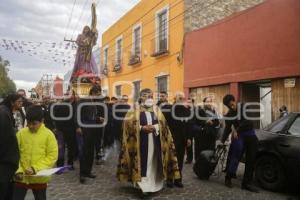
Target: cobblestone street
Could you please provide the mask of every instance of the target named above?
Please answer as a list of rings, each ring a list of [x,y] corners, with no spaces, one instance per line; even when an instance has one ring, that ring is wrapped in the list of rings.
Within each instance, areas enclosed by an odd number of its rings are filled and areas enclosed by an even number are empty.
[[[136,199],[140,199],[139,193],[136,189],[132,188],[130,184],[122,184],[117,181],[115,177],[116,167],[115,157],[114,160],[108,161],[103,165],[94,167],[94,172],[96,172],[97,176],[96,180],[89,179],[87,183],[84,185],[79,184],[78,173],[78,165],[75,171],[69,171],[61,175],[55,175],[48,188],[48,200],[88,200],[105,199],[113,200]],[[184,189],[165,189],[159,193],[152,196],[148,199],[164,200],[162,199],[186,199],[219,200],[255,200],[288,200],[289,195],[276,193],[261,190],[259,194],[251,193],[240,189],[240,180],[242,176],[243,166],[239,169],[238,179],[234,181],[234,189],[228,189],[223,185],[224,177],[213,176],[209,181],[201,181],[192,173],[192,165],[184,165]],[[32,200],[33,197],[30,191],[26,200]]]

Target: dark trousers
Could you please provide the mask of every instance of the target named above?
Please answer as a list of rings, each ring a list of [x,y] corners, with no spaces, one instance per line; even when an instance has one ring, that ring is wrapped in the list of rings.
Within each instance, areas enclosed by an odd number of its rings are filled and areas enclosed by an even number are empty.
[[[241,159],[244,152],[245,154],[245,168],[243,180],[242,184],[245,185],[250,184],[252,183],[255,164],[257,149],[258,151],[258,140],[256,136],[244,136],[234,141],[232,141],[229,151],[227,161],[226,169],[227,173],[226,177],[229,178],[233,177],[236,173],[236,171],[238,167],[239,162]]]
[[[96,155],[96,159],[98,160],[104,155],[101,155],[101,150],[103,150],[103,134],[104,134],[102,130],[103,129],[99,129],[99,132],[97,133],[95,147]]]
[[[232,140],[230,145],[227,160],[226,170],[227,174],[227,178],[235,177],[237,172],[238,166],[243,154],[244,148],[244,142],[242,138],[238,138]]]
[[[199,158],[201,151],[200,137],[197,135],[197,137],[196,135],[194,139],[195,145],[194,144],[195,151],[195,160],[196,162]]]
[[[202,133],[203,135],[203,131],[201,126],[195,125],[192,128],[192,129],[194,137],[194,148],[195,156],[195,160],[196,162],[199,158],[200,154],[203,149],[201,142],[203,142],[201,136]]]
[[[11,182],[0,182],[0,199],[3,200],[11,200],[12,198],[14,184]]]
[[[187,156],[186,161],[191,162],[193,161],[193,148],[194,144],[193,146],[194,141],[192,137],[191,142],[191,146],[187,147],[186,150]]]
[[[94,150],[97,138],[97,134],[100,134],[99,129],[93,128],[84,128],[82,129],[83,137],[83,141],[82,154],[80,160],[80,175],[87,175],[91,173],[92,168],[94,160],[94,154],[95,150]]]
[[[25,188],[15,187],[14,189],[13,200],[24,200],[27,193],[27,190],[29,190]],[[35,200],[46,200],[46,189],[42,189],[40,190],[32,190],[33,194],[35,198]]]
[[[244,143],[245,159],[246,159],[245,166],[245,170],[243,180],[243,185],[251,184],[252,183],[254,170],[255,165],[256,155],[258,148],[258,140],[256,136],[247,136],[242,139],[244,139]]]
[[[62,134],[63,139],[58,139],[59,143],[60,149],[62,148],[63,149],[61,154],[57,162],[57,166],[64,166],[64,160],[65,162],[64,153],[64,149],[67,147],[68,152],[67,150],[68,162],[67,160],[68,165],[73,165],[74,161],[78,155],[78,148],[76,136],[76,130],[74,129],[60,129],[57,134]]]
[[[176,153],[178,162],[178,166],[180,171],[181,177],[182,179],[182,173],[184,160],[185,150],[185,145],[186,147],[185,143],[177,144],[175,142]]]

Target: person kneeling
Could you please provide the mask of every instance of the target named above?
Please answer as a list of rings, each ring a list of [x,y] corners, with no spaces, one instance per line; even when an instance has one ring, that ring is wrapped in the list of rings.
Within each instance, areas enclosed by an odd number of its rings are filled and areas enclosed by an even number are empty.
[[[36,200],[46,200],[46,194],[47,184],[51,177],[43,177],[33,176],[39,171],[52,168],[57,160],[58,156],[58,149],[57,142],[53,133],[47,128],[45,126],[43,122],[43,112],[41,106],[32,106],[28,108],[26,118],[28,122],[28,127],[20,130],[17,134],[17,138],[20,151],[20,159],[19,168],[16,173],[15,184],[15,188],[13,198],[15,200],[24,200],[28,189],[32,190]]]

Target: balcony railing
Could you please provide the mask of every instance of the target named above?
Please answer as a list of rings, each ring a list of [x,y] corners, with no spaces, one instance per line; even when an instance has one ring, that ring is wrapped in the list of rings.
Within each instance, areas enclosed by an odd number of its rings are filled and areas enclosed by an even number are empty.
[[[117,72],[121,71],[122,67],[122,59],[118,59],[120,60],[114,60],[112,64],[113,64],[112,67],[113,65],[113,70],[111,71],[116,72]]]
[[[128,53],[129,57],[129,61],[128,65],[133,66],[133,65],[137,65],[137,64],[141,63],[141,53],[139,52],[133,52],[131,51]]]
[[[102,68],[102,69],[101,73],[106,76],[108,75],[108,66],[106,65],[105,64]]]
[[[169,54],[169,36],[158,36],[154,38],[153,38],[151,42],[152,46],[152,52],[151,56],[153,57],[157,57]]]

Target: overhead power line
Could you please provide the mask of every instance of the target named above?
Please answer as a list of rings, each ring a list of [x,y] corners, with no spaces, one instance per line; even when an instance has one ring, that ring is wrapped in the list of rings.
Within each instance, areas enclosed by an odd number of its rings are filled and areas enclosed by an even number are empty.
[[[84,10],[88,2],[88,0],[86,0],[83,6],[82,7],[80,16],[73,31],[72,36],[71,34],[71,39],[73,39],[74,34],[78,27],[80,21],[83,15]]]
[[[192,14],[195,12],[199,12],[205,9],[207,9],[220,2],[222,0],[217,0],[213,2],[212,2],[209,4],[205,3],[205,2],[200,5],[207,5],[205,6],[201,6],[200,8],[190,12],[191,9],[194,8],[195,5],[199,5],[201,3],[199,2],[193,3],[192,5],[187,8],[182,12],[168,20],[169,23],[173,21],[179,17],[187,13],[186,17],[185,15],[184,18],[184,19],[188,17],[193,16]],[[151,35],[155,33],[157,31],[155,30],[153,31],[148,33],[142,36],[141,39],[142,39]],[[133,42],[127,46],[123,48],[123,53],[127,48],[131,48],[133,44]],[[153,19],[145,23],[143,23],[143,26],[149,24],[155,20],[156,19]],[[173,4],[169,7],[171,8],[179,4],[181,2],[178,2]],[[125,37],[132,37],[132,33],[130,33],[124,37],[123,35],[123,42]],[[109,55],[110,58],[116,55],[116,51],[115,53]],[[112,46],[115,46],[116,42],[114,42]],[[209,18],[209,16],[203,18],[207,19]],[[181,21],[179,21],[173,24],[173,25],[179,22]],[[121,35],[122,35],[122,33],[118,34]],[[108,42],[105,45],[110,43]],[[109,40],[112,41],[114,40]],[[162,31],[164,31],[163,29]]]
[[[165,1],[163,0],[161,0],[161,1],[154,5],[154,7],[153,7],[149,10],[143,15],[136,20],[133,22],[135,23],[129,24],[130,25],[126,27],[121,33],[123,33],[132,28],[132,26],[139,22],[140,20],[146,16],[152,11],[156,8],[162,3]],[[120,37],[118,36],[116,37],[115,37],[108,41],[107,43],[109,43],[114,40],[118,37]],[[184,0],[179,0],[182,1]]]
[[[66,37],[67,31],[69,27],[73,14],[74,8],[77,0],[74,0],[71,12],[69,17],[65,31],[64,38]]]

